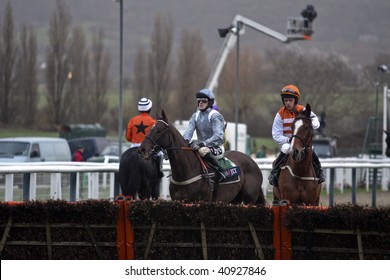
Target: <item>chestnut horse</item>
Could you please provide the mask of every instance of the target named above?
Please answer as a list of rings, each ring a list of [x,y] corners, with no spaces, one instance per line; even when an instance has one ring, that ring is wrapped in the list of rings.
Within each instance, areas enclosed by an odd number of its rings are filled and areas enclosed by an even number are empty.
[[[206,201],[216,201],[228,203],[265,204],[264,196],[261,188],[263,177],[260,169],[253,159],[246,154],[236,151],[225,152],[225,156],[235,164],[241,168],[241,173],[236,180],[229,182],[224,182],[218,183],[215,179],[214,171],[207,169],[198,152],[193,150],[184,139],[178,130],[169,123],[164,111],[162,111],[162,116],[158,116],[155,126],[152,128],[139,148],[139,154],[147,160],[161,149],[166,149],[171,167],[172,175],[169,189],[172,200],[177,200],[189,202]]]
[[[321,191],[321,184],[319,184],[312,163],[312,141],[314,133],[310,116],[311,112],[311,108],[309,104],[307,104],[306,108],[297,116],[292,124],[292,130],[293,132],[291,144],[287,158],[286,165],[281,167],[281,171],[279,177],[279,187],[274,187],[274,200],[288,200],[291,204],[318,205]]]

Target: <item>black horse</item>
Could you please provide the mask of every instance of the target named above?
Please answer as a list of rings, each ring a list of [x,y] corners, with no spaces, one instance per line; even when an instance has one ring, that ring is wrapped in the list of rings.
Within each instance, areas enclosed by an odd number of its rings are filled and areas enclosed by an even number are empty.
[[[124,196],[131,196],[134,200],[138,194],[139,199],[157,199],[159,196],[159,190],[161,179],[161,173],[159,164],[157,164],[155,160],[145,160],[138,155],[138,147],[134,147],[125,151],[121,157],[119,169],[119,182]]]
[[[385,130],[384,131],[385,135],[386,133],[386,146],[385,155],[388,157],[390,157],[390,132]]]

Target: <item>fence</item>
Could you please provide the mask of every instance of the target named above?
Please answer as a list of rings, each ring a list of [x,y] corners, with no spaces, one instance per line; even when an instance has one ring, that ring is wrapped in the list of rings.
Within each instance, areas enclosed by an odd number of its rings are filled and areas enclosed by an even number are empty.
[[[71,162],[52,163],[44,162],[41,163],[0,164],[0,201],[20,201],[40,199],[63,199],[71,201],[77,201],[85,199],[97,199],[101,198],[110,199],[121,193],[118,180],[119,163],[100,164],[102,163]],[[334,159],[321,159],[322,165],[327,175],[326,190],[329,196],[329,206],[334,204],[334,191],[337,187],[342,193],[344,186],[350,186],[352,190],[351,202],[356,204],[356,191],[358,182],[363,183],[367,191],[372,190],[372,206],[376,208],[376,194],[380,180],[382,190],[387,192],[390,178],[390,160],[384,159],[332,158]],[[272,166],[272,159],[254,159],[263,172],[263,183],[262,188],[265,195],[273,190],[267,179]],[[169,200],[169,185],[170,165],[166,160],[163,165],[163,171],[165,175],[160,186],[160,198]],[[373,175],[371,179],[368,175],[371,170]],[[378,177],[379,172],[382,178]]]

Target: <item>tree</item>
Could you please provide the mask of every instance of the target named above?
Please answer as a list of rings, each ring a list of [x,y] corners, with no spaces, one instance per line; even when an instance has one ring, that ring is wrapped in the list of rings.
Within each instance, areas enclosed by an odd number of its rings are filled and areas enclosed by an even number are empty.
[[[47,70],[46,74],[47,82],[47,95],[46,95],[48,104],[47,108],[49,113],[52,124],[59,125],[67,121],[70,111],[66,104],[71,100],[68,93],[65,89],[66,83],[68,82],[69,64],[67,52],[69,36],[69,29],[71,18],[68,8],[63,0],[57,0],[57,6],[50,20],[50,24],[48,33],[49,39],[49,44],[46,56]]]
[[[148,92],[148,85],[147,78],[148,80],[147,69],[147,55],[142,46],[138,46],[137,53],[134,62],[133,74],[134,76],[133,89],[135,98],[138,102],[141,98],[147,96]]]
[[[179,111],[179,115],[173,117],[177,117],[181,120],[189,118],[195,107],[195,93],[204,87],[206,83],[207,75],[209,72],[209,67],[206,59],[207,57],[199,31],[195,30],[189,31],[191,30],[183,29],[181,36],[181,44],[178,53],[178,58],[176,84],[175,106]],[[176,105],[180,103],[180,107]]]
[[[107,105],[106,97],[109,84],[109,78],[108,74],[110,66],[111,60],[109,54],[106,50],[104,46],[104,31],[100,28],[97,32],[93,34],[93,38],[91,54],[91,81],[92,85],[91,92],[92,108],[91,108],[89,120],[95,122],[100,121],[103,115],[107,110],[108,106]]]
[[[87,49],[84,31],[79,25],[73,28],[71,40],[70,38],[68,59],[70,72],[68,77],[69,87],[67,87],[67,95],[72,97],[66,105],[67,107],[71,107],[71,113],[69,116],[69,121],[78,122],[83,122],[84,119],[90,115],[89,104],[94,103],[89,101],[93,97],[89,93],[90,89],[89,76],[89,53]]]
[[[172,19],[163,19],[158,12],[155,18],[153,33],[151,39],[151,49],[148,56],[148,72],[151,97],[153,99],[154,107],[158,109],[162,107],[162,101],[168,99],[169,95],[169,91],[171,67],[170,55],[173,44],[173,24]]]
[[[318,116],[322,116],[326,115],[326,131],[321,131],[328,136],[339,135],[338,145],[345,147],[362,147],[367,120],[374,108],[371,104],[374,104],[375,95],[367,94],[367,83],[363,83],[359,76],[360,70],[352,68],[342,56],[333,53],[311,52],[307,51],[303,52],[299,49],[290,49],[284,52],[278,51],[269,51],[267,57],[273,62],[273,68],[268,76],[272,77],[275,84],[274,88],[274,92],[279,93],[282,87],[287,84],[294,84],[298,86],[301,92],[301,97],[300,104],[306,105],[308,102],[312,109]],[[280,97],[276,97],[277,104],[269,106],[275,112],[281,105]],[[357,99],[364,102],[355,102]]]
[[[15,94],[17,98],[17,112],[20,119],[20,123],[31,127],[35,125],[37,109],[38,90],[37,79],[37,70],[36,66],[37,54],[37,41],[36,34],[31,27],[29,27],[25,24],[23,24],[20,31],[19,48],[20,52],[16,64],[16,81]]]
[[[256,98],[259,94],[262,85],[263,77],[262,67],[263,63],[261,55],[257,50],[247,47],[242,50],[240,54],[239,93],[238,98],[238,114],[239,122],[248,124],[252,123],[257,129],[260,117],[260,113],[257,109],[259,105]],[[221,75],[218,91],[218,100],[223,100],[223,104],[224,108],[220,108],[220,110],[224,109],[225,118],[231,121],[234,120],[235,104],[236,100],[235,96],[236,92],[236,52],[233,52],[228,58],[225,66]]]
[[[8,1],[5,11],[5,15],[1,31],[0,44],[0,121],[4,124],[10,124],[12,121],[14,116],[16,104],[16,99],[14,95],[15,77],[15,63],[17,55],[17,46],[15,40],[15,34],[11,1]]]

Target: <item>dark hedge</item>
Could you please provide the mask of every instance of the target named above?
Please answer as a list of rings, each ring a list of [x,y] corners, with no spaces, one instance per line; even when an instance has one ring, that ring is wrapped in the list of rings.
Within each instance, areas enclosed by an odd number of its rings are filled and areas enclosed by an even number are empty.
[[[286,225],[293,230],[292,237],[292,255],[293,259],[359,259],[357,232],[360,232],[361,236],[364,259],[390,259],[390,208],[372,208],[363,206],[347,204],[341,204],[324,210],[295,206],[291,207],[286,215],[285,220]],[[335,233],[321,233],[321,230],[330,230]],[[294,229],[303,229],[305,232],[294,232]],[[338,233],[341,229],[344,232]]]
[[[151,227],[154,222],[157,226],[151,249],[147,259],[202,259],[200,224],[204,223],[206,230],[206,235],[208,259],[256,259],[254,241],[250,233],[248,223],[252,223],[256,229],[256,233],[262,247],[263,252],[267,259],[273,259],[272,234],[273,217],[271,208],[248,205],[235,205],[203,202],[190,205],[175,201],[133,201],[130,206],[130,219],[135,229],[135,239],[136,259],[143,259]],[[172,227],[169,229],[162,229],[162,227]],[[188,227],[184,229],[179,227]]]
[[[0,203],[0,219],[1,235],[3,236],[7,222],[11,215],[13,224],[22,224],[21,228],[12,225],[6,240],[8,242],[28,241],[33,245],[18,245],[6,244],[1,255],[1,259],[33,259],[40,260],[49,259],[47,245],[48,239],[45,226],[47,224],[52,225],[60,223],[61,227],[53,226],[50,227],[51,244],[58,243],[52,246],[52,258],[60,260],[71,260],[82,259],[86,260],[99,259],[117,259],[116,236],[117,205],[109,200],[89,200],[73,203],[62,200],[49,200],[47,201],[29,201],[19,204]],[[92,239],[86,228],[89,228],[92,234],[92,238],[97,242],[113,243],[113,246],[98,246],[99,254],[92,244]],[[88,245],[72,245],[60,244],[66,242],[76,242],[79,244],[83,243]],[[42,245],[35,245],[40,242]]]

